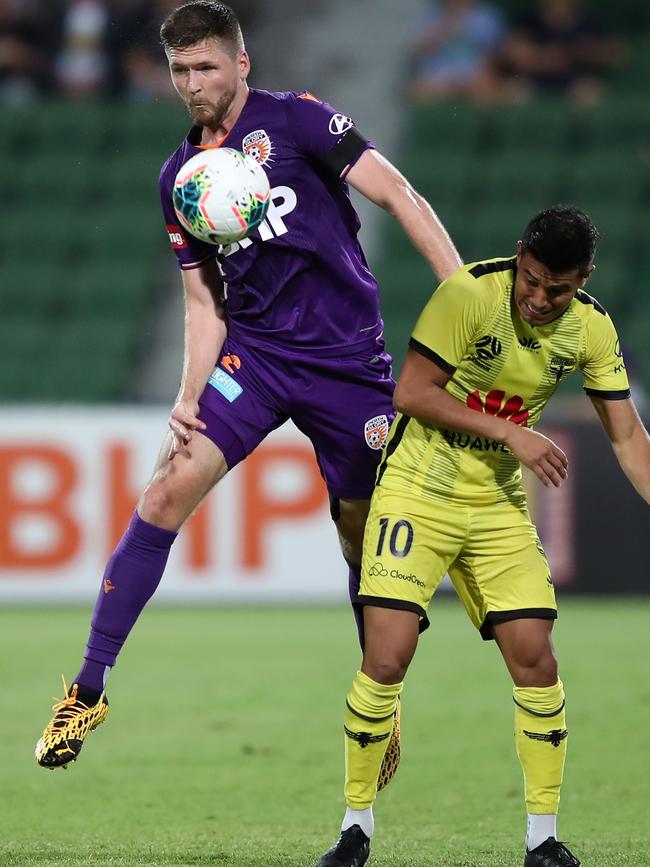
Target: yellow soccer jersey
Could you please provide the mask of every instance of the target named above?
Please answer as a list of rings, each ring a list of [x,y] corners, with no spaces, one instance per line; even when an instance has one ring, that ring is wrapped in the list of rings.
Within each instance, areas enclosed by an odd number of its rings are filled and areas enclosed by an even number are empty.
[[[409,346],[431,360],[451,375],[445,390],[476,411],[504,417],[518,424],[533,428],[559,383],[575,369],[581,369],[587,394],[610,399],[628,398],[629,386],[614,324],[600,303],[580,289],[563,315],[550,324],[534,327],[522,319],[512,302],[516,261],[515,257],[470,264],[457,271],[441,284],[419,316]],[[519,460],[501,443],[469,433],[428,426],[399,413],[393,424],[376,482],[384,488],[405,491],[427,498],[482,503],[525,502]]]

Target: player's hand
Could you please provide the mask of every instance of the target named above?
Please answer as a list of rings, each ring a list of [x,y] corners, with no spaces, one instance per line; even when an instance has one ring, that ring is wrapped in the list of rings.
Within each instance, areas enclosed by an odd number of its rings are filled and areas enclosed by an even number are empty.
[[[568,460],[566,454],[554,443],[550,439],[539,433],[509,422],[508,429],[504,443],[521,462],[535,473],[542,483],[547,487],[553,486],[559,487],[568,475]]]
[[[206,429],[207,425],[198,418],[199,410],[199,404],[195,401],[178,401],[173,408],[168,420],[168,424],[172,434],[170,447],[167,458],[172,461],[177,454],[182,453],[186,456],[190,456],[187,446],[192,438],[193,431]]]

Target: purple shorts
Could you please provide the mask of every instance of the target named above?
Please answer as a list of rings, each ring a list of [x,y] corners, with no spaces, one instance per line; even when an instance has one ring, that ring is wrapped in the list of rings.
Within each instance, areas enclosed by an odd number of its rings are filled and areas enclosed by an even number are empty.
[[[394,384],[391,374],[391,359],[381,345],[358,354],[341,358],[323,358],[245,345],[236,339],[227,338],[218,363],[200,399],[200,419],[208,425],[205,434],[220,448],[230,469],[250,454],[269,433],[290,419],[312,442],[321,472],[331,495],[344,499],[367,499],[372,495],[377,467],[393,416],[392,399]]]

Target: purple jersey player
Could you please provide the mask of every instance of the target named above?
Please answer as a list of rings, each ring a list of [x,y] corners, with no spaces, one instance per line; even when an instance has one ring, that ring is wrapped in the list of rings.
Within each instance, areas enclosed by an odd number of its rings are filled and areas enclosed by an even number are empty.
[[[377,460],[391,417],[392,383],[389,358],[384,351],[377,283],[369,270],[357,238],[359,222],[349,198],[347,183],[341,178],[371,146],[357,131],[352,121],[309,94],[276,93],[247,89],[245,102],[229,133],[218,142],[253,154],[270,176],[271,201],[267,217],[249,239],[218,249],[193,238],[178,225],[172,203],[172,190],[177,171],[202,148],[203,129],[197,125],[165,164],[160,177],[162,207],[172,243],[187,284],[192,271],[200,272],[217,257],[225,288],[223,310],[228,332],[219,357],[211,357],[207,385],[198,399],[203,434],[217,445],[229,470],[254,449],[269,432],[290,418],[311,439],[332,499],[337,499],[337,512],[347,508],[347,501],[366,500],[372,489]],[[192,414],[179,419],[178,440],[196,423]]]
[[[387,161],[380,156],[346,116],[307,93],[270,93],[247,87],[250,65],[237,19],[229,7],[212,0],[200,0],[175,9],[160,29],[173,83],[196,125],[163,167],[160,178],[162,206],[171,241],[181,267],[186,303],[185,359],[180,390],[169,420],[170,433],[130,524],[107,565],[81,669],[36,747],[37,761],[46,767],[64,766],[78,755],[87,733],[107,717],[104,689],[107,677],[135,621],[157,587],[178,530],[213,486],[271,432],[289,418],[310,438],[331,497],[332,511],[349,571],[352,602],[358,589],[363,531],[376,468],[392,414],[393,379],[383,344],[377,285],[357,239],[359,221],[349,199],[348,183],[395,216],[441,280],[462,264],[450,240],[429,205]],[[177,170],[200,149],[225,144],[253,155],[269,175],[272,199],[266,219],[249,238],[222,249],[201,243],[178,226],[170,196]]]

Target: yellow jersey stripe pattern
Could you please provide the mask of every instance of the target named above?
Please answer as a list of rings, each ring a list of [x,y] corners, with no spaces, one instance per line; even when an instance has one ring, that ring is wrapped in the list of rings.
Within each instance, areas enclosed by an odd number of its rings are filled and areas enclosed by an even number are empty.
[[[562,316],[549,324],[534,327],[521,318],[512,300],[517,259],[510,257],[469,264],[458,270],[440,285],[423,310],[413,330],[410,348],[427,357],[452,376],[444,388],[454,397],[476,411],[501,417],[530,428],[539,421],[542,410],[562,381],[574,371],[581,370],[586,393],[611,399],[629,397],[629,386],[616,331],[608,314],[597,301],[581,289]],[[525,505],[520,464],[504,445],[470,433],[428,426],[399,414],[393,424],[377,480],[382,487],[430,499],[485,504],[508,501],[517,506]]]

